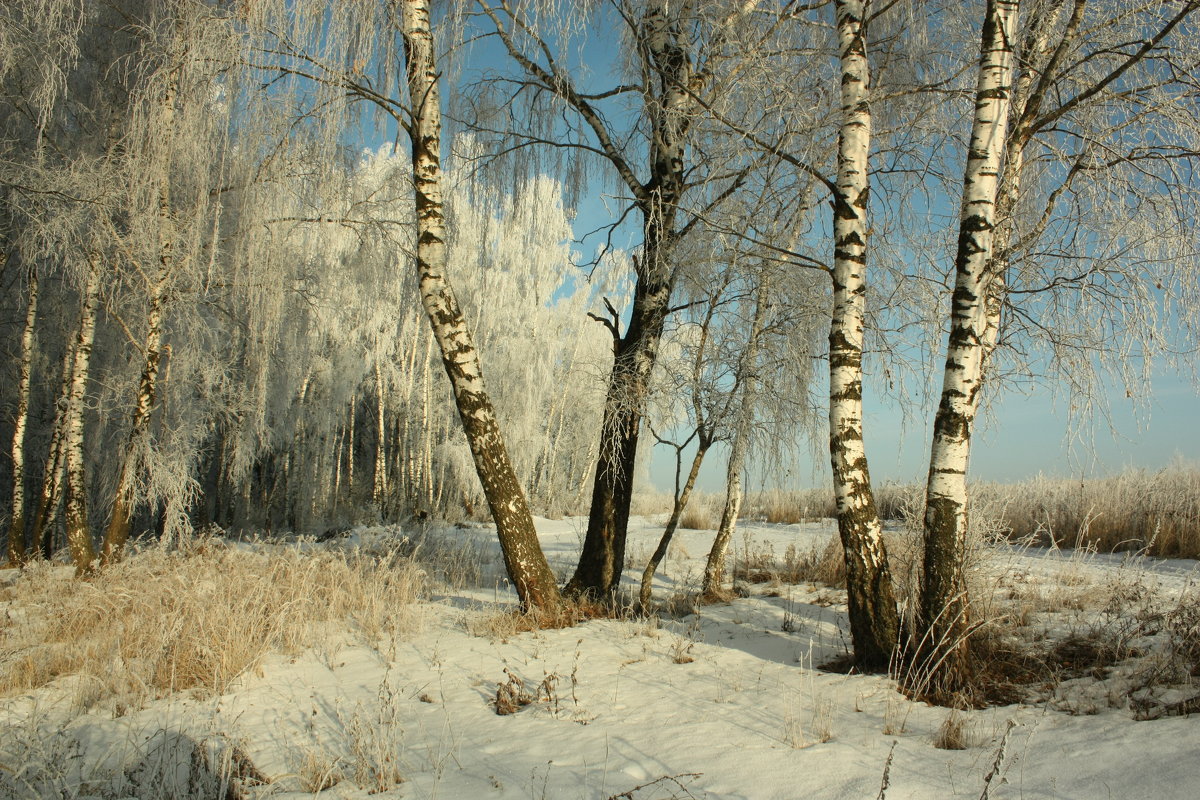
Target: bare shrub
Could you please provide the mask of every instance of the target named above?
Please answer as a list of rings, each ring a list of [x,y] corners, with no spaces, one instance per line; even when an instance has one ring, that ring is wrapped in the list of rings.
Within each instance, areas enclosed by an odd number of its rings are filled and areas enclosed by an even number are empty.
[[[386,533],[381,540],[385,551],[390,549],[419,563],[431,580],[456,590],[492,587],[508,579],[498,543],[489,528],[475,523],[460,523],[456,528],[466,533],[461,538],[444,536],[426,529],[421,529],[411,533],[404,533],[398,528],[385,529]],[[486,536],[474,535],[486,531]]]
[[[186,689],[220,693],[270,652],[295,653],[319,640],[325,623],[351,621],[361,638],[374,645],[384,635],[401,636],[419,623],[414,604],[423,588],[423,573],[412,560],[396,555],[371,555],[284,546],[234,545],[207,536],[187,543],[175,552],[153,547],[105,569],[86,581],[74,580],[67,569],[46,564],[33,565],[9,589],[9,606],[21,610],[0,640],[0,695],[28,691],[66,675],[78,675],[93,688],[91,700],[117,696],[119,703],[132,703]]]
[[[493,706],[497,715],[511,715],[531,706],[544,703],[548,706],[556,717],[560,710],[560,700],[556,689],[561,677],[555,672],[549,672],[545,674],[542,681],[535,685],[529,684],[506,667],[504,671],[506,680],[497,684],[496,694],[493,700]],[[573,687],[576,679],[573,674],[572,683]]]
[[[53,722],[36,707],[18,723],[7,725],[0,741],[0,800],[25,800],[29,798],[130,797],[159,800],[187,797],[199,800],[225,800],[250,796],[248,790],[270,783],[237,744],[218,732],[196,737],[176,729],[159,729],[150,735],[116,745],[98,757],[88,754],[73,722],[62,720]]]

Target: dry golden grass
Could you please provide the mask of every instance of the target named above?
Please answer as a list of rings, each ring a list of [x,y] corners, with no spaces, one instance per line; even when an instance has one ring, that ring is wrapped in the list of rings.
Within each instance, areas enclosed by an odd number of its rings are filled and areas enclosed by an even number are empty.
[[[1003,488],[1004,518],[1014,538],[1032,538],[1037,542],[1068,547],[1089,546],[1101,552],[1141,550],[1153,556],[1200,558],[1200,469],[1180,464],[1154,472],[1130,471],[1108,478],[1085,480],[1057,480],[1040,478]]]
[[[820,519],[834,516],[836,512],[832,491],[826,488],[790,491],[775,489],[753,493],[748,497],[744,511],[744,516],[749,519],[761,520],[772,524],[795,524],[816,521]]]
[[[292,653],[321,642],[328,623],[347,623],[365,641],[374,645],[386,636],[401,636],[418,624],[414,605],[425,576],[411,559],[281,547],[230,545],[218,539],[202,538],[173,553],[152,547],[85,580],[76,580],[66,568],[42,564],[31,565],[0,598],[8,607],[0,632],[0,696],[44,686],[63,676],[80,676],[80,686],[88,686],[86,704],[115,696],[118,709],[171,692],[189,689],[220,693],[270,652]]]
[[[972,737],[968,718],[959,709],[951,708],[933,738],[933,746],[939,749],[948,750],[964,750],[971,746]]]
[[[710,530],[715,529],[716,523],[711,507],[705,499],[700,497],[694,497],[681,514],[678,526],[680,529],[697,530]]]
[[[1087,479],[1056,479],[1040,476],[1014,484],[973,483],[971,489],[971,538],[984,541],[1006,538],[1042,546],[1085,547],[1101,552],[1140,551],[1155,557],[1200,558],[1200,468],[1181,463],[1153,472],[1135,469],[1111,477]],[[902,520],[911,527],[919,528],[923,512],[923,486],[884,484],[876,488],[876,504],[882,519]]]
[[[551,613],[536,609],[525,611],[508,606],[484,606],[464,617],[464,626],[471,635],[496,641],[507,641],[521,634],[539,630],[567,628],[588,620],[597,619],[634,619],[632,603],[621,603],[621,597],[615,602],[604,602],[583,598],[565,599],[559,611]]]

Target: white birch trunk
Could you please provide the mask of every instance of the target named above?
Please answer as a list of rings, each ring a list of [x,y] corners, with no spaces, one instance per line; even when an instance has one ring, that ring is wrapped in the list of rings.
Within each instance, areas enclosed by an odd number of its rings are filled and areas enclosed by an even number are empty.
[[[375,418],[377,434],[374,461],[372,500],[382,516],[387,488],[385,454],[385,418],[384,383],[378,355],[376,355],[374,367],[376,405],[375,410]]]
[[[99,255],[93,253],[89,258],[89,269],[82,297],[82,308],[80,324],[74,346],[70,389],[64,423],[66,490],[65,514],[67,541],[78,576],[93,570],[96,555],[88,520],[83,442],[86,394],[91,355],[94,342],[100,277]]]
[[[35,548],[40,546],[43,558],[49,560],[53,554],[53,522],[58,513],[63,491],[65,454],[64,447],[68,400],[70,394],[73,357],[72,347],[67,346],[64,351],[61,373],[61,387],[55,405],[55,414],[44,474],[33,523],[32,536]]]
[[[446,274],[447,253],[440,154],[441,124],[440,99],[428,0],[402,0],[405,58],[412,117],[410,134],[417,223],[417,268],[419,293],[441,353],[475,465],[497,529],[507,570],[524,607],[557,612],[561,602],[556,580],[542,552],[527,501],[513,469],[484,382],[478,352]]]
[[[965,170],[948,345],[940,404],[935,419],[926,495],[924,572],[917,660],[912,679],[923,682],[922,694],[954,693],[964,688],[969,668],[967,642],[970,626],[968,601],[963,574],[967,526],[967,472],[973,423],[978,407],[986,339],[989,266],[993,254],[996,206],[1013,84],[1013,40],[1018,7],[1016,0],[988,0],[982,35],[975,109]]]
[[[150,424],[158,392],[158,377],[162,353],[162,344],[165,276],[152,288],[147,315],[147,332],[144,344],[145,361],[139,383],[130,431],[119,477],[110,520],[104,539],[101,556],[102,565],[119,561],[130,532],[131,519],[136,500],[136,483],[140,462],[139,456],[149,444]]]
[[[841,126],[839,134],[838,168],[833,207],[834,261],[832,276],[833,304],[829,336],[830,397],[829,406],[829,445],[839,527],[847,573],[848,605],[855,660],[861,669],[887,668],[899,636],[899,621],[888,561],[870,479],[864,441],[862,399],[862,374],[866,281],[869,180],[869,153],[872,121],[869,103],[870,77],[866,46],[865,22],[869,4],[860,0],[838,0],[836,7],[841,79]]]
[[[17,402],[11,451],[13,466],[12,516],[9,529],[7,553],[9,564],[13,566],[22,564],[27,557],[26,534],[25,462],[24,452],[31,384],[34,331],[37,316],[38,294],[38,281],[36,269],[29,269],[29,295],[26,317],[21,339],[21,352],[17,393]]]

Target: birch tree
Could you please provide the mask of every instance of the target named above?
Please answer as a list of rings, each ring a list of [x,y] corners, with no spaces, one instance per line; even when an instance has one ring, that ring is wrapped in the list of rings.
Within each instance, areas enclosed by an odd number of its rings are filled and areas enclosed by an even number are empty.
[[[689,501],[705,458],[715,443],[725,438],[726,423],[736,394],[736,383],[730,390],[720,385],[732,379],[720,356],[712,351],[719,351],[717,314],[721,305],[730,302],[726,292],[734,278],[733,270],[726,269],[721,271],[702,305],[703,311],[694,326],[682,325],[676,334],[676,338],[684,338],[681,332],[695,330],[695,342],[689,347],[679,347],[685,362],[690,362],[684,376],[660,368],[660,381],[676,400],[678,383],[686,381],[688,389],[688,414],[691,431],[679,442],[663,438],[651,426],[650,431],[658,443],[670,446],[675,450],[675,473],[672,509],[663,532],[642,573],[638,602],[644,610],[649,608],[652,596],[652,582],[655,574],[669,550],[683,513]],[[694,442],[696,447],[686,477],[682,478],[683,450]],[[667,414],[667,425],[679,428],[679,423]]]
[[[483,377],[477,346],[449,279],[448,234],[444,208],[440,88],[429,2],[409,0],[395,4],[365,4],[333,9],[320,4],[299,9],[288,3],[271,3],[246,10],[247,20],[260,39],[252,67],[272,73],[295,93],[289,96],[303,106],[314,96],[322,112],[315,118],[318,148],[334,148],[361,102],[407,134],[411,147],[411,176],[414,186],[415,264],[419,298],[441,355],[476,470],[497,527],[507,569],[524,607],[556,612],[559,604],[558,588],[539,545],[528,504],[509,457]],[[403,54],[402,64],[389,49],[395,45]]]
[[[765,271],[758,275],[749,332],[738,370],[738,395],[740,399],[740,408],[735,420],[726,471],[726,496],[717,532],[706,561],[700,595],[709,600],[724,599],[724,567],[726,551],[735,529],[742,502],[741,478],[753,434],[752,429],[754,420],[759,366],[758,361],[768,300],[771,295],[770,281]]]
[[[525,495],[509,459],[483,379],[476,347],[446,276],[446,235],[441,178],[441,114],[428,0],[405,0],[403,7],[403,29],[409,96],[413,105],[410,134],[417,223],[416,268],[421,299],[441,349],[444,365],[453,387],[458,410],[497,529],[507,569],[523,606],[556,613],[560,600],[556,579],[543,556]]]
[[[777,175],[773,191],[790,200],[795,231],[811,226],[815,196],[828,197],[833,213],[829,227],[819,226],[804,238],[764,236],[754,220],[734,232],[770,249],[774,257],[791,264],[793,269],[826,272],[832,282],[832,307],[827,333],[829,360],[828,440],[839,527],[847,573],[848,604],[856,662],[862,669],[886,669],[897,646],[899,634],[898,610],[868,469],[862,419],[863,355],[867,312],[868,202],[871,186],[873,86],[868,49],[868,22],[887,23],[887,38],[905,42],[905,21],[891,23],[888,15],[904,17],[906,5],[891,3],[875,9],[870,2],[834,2],[833,46],[823,40],[824,22],[809,17],[813,8],[785,9],[777,18],[781,43],[750,59],[745,82],[755,100],[770,109],[782,95],[794,103],[788,112],[762,114],[743,120],[727,114],[713,114],[728,131],[766,154],[791,176]],[[806,81],[796,81],[796,73],[804,69],[792,54],[824,49],[835,52],[837,99],[820,90],[823,75],[817,72]],[[913,87],[904,85],[904,76],[914,56],[901,46],[899,53],[889,53],[884,71],[899,94],[913,94]],[[729,481],[731,499],[737,496],[737,483],[731,462]],[[839,121],[832,138],[822,112]],[[813,255],[832,249],[832,260]],[[816,238],[828,231],[831,242]],[[812,105],[811,117],[803,110]]]
[[[1200,4],[1187,2],[1135,7],[1078,0],[1072,3],[1025,2],[1018,27],[1014,8],[988,9],[994,25],[985,27],[979,98],[966,172],[950,336],[941,404],[936,419],[927,494],[925,571],[912,686],[932,696],[948,697],[966,688],[971,669],[968,640],[972,626],[962,569],[968,526],[965,479],[974,420],[989,375],[1038,369],[1028,354],[1043,344],[1050,352],[1050,370],[1068,379],[1075,405],[1087,407],[1098,368],[1112,369],[1132,394],[1130,348],[1138,350],[1147,370],[1151,357],[1172,347],[1157,323],[1166,303],[1189,297],[1188,281],[1178,277],[1195,267],[1194,220],[1178,213],[1182,199],[1196,196],[1190,169],[1177,167],[1197,158],[1192,92],[1177,76],[1200,62],[1186,28]],[[1186,300],[1172,309],[1182,329],[1194,329],[1194,309]],[[988,59],[988,36],[1001,47]],[[1017,364],[1001,366],[1017,354]]]
[[[991,288],[987,268],[993,251],[997,199],[1013,84],[1013,50],[1018,8],[1011,0],[988,0],[983,21],[975,106],[964,176],[949,335],[940,403],[935,418],[926,496],[923,573],[916,658],[933,693],[953,692],[967,681],[968,664],[969,608],[963,576],[967,517],[966,474],[972,424],[979,405],[984,352],[988,345],[987,298]]]
[[[856,663],[865,670],[886,668],[898,644],[899,621],[889,565],[871,485],[864,442],[862,400],[863,353],[867,255],[870,139],[871,135],[870,84],[866,28],[870,3],[837,1],[835,6],[839,51],[841,98],[841,125],[838,138],[837,179],[833,188],[833,306],[829,332],[830,397],[829,402],[829,446],[839,525],[847,573],[848,609]]]
[[[63,417],[64,438],[63,442],[66,480],[65,519],[67,541],[77,576],[85,574],[93,570],[96,557],[89,520],[87,497],[88,488],[85,474],[84,427],[85,406],[92,352],[95,341],[97,308],[101,276],[100,254],[94,253],[89,256],[86,282],[82,290],[80,322],[73,346],[67,409]]]
[[[14,420],[11,453],[13,465],[12,517],[9,524],[7,555],[10,566],[24,563],[27,553],[26,539],[25,462],[25,443],[28,420],[34,346],[34,333],[37,316],[38,286],[36,269],[30,269],[28,275],[28,296],[25,322],[22,330],[16,413]],[[7,253],[0,255],[7,261]]]

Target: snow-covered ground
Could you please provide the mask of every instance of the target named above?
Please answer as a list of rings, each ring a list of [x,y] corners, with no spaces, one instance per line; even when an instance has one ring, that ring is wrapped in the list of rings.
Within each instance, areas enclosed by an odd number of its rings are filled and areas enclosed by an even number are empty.
[[[957,712],[909,701],[887,677],[834,674],[815,668],[847,651],[844,592],[811,584],[750,586],[748,597],[662,617],[594,620],[570,628],[519,632],[504,611],[513,602],[501,579],[490,528],[432,530],[423,546],[434,561],[463,546],[488,561],[478,585],[440,584],[420,607],[418,633],[370,645],[332,629],[321,645],[292,656],[270,656],[219,697],[181,692],[116,717],[103,703],[81,712],[66,680],[0,701],[0,785],[19,798],[35,776],[60,796],[202,797],[201,759],[242,775],[238,797],[308,797],[324,785],[320,797],[477,798],[532,800],[691,798],[978,798],[986,790],[991,798],[1192,798],[1200,796],[1200,715],[1135,720],[1116,665],[1111,673],[1068,681],[1036,702]],[[1196,578],[1196,562],[1131,562],[1118,558],[994,548],[975,565],[977,582],[1024,602],[1029,624],[1069,633],[1099,620],[1113,594],[1179,597]],[[823,550],[834,533],[830,521],[793,526],[742,524],[732,554]],[[682,530],[656,582],[656,600],[683,593],[697,582],[712,533]],[[583,520],[537,520],[543,545],[559,573],[570,570],[582,539]],[[661,520],[638,518],[630,532],[630,581],[661,534]],[[365,529],[317,547],[374,547],[399,534],[393,529]],[[966,749],[939,749],[949,719]],[[209,755],[192,759],[193,740]]]

